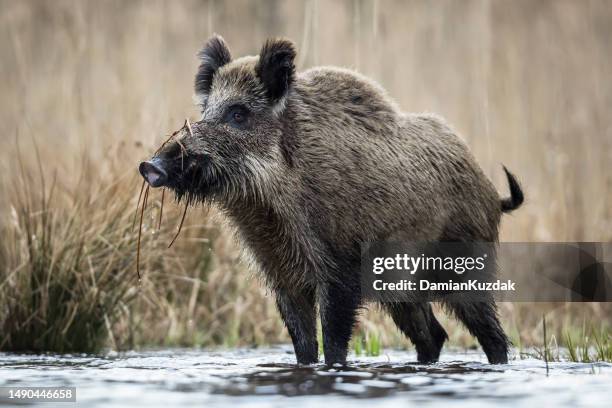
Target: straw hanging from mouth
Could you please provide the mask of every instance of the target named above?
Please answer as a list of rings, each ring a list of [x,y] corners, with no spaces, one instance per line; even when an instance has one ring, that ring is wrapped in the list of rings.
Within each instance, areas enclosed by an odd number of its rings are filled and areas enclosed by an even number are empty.
[[[138,239],[137,248],[137,254],[136,263],[137,275],[139,280],[141,279],[140,268],[140,260],[141,246],[142,228],[144,216],[145,209],[147,204],[149,191],[150,186],[147,186],[144,192],[143,204],[142,204],[140,220]]]
[[[172,246],[180,234],[182,229],[183,225],[187,212],[189,202],[186,199],[185,204],[185,205],[182,217],[179,225],[178,230],[176,234],[169,245],[168,248],[172,247]]]
[[[136,267],[139,281],[141,277],[140,270],[140,260],[142,236],[142,230],[145,210],[148,201],[150,186],[148,185],[144,186],[147,182],[143,181],[138,198],[136,209],[133,220],[132,227],[132,231],[135,226],[139,208],[142,198],[142,208],[140,208],[140,217],[137,248]],[[190,137],[193,137],[193,132],[191,124],[187,117],[182,128],[172,133],[161,145],[155,152],[154,155],[157,155],[163,148],[169,142],[182,130],[186,128],[189,132]],[[169,249],[172,246],[180,234],[185,220],[189,203],[187,199],[185,205],[179,226],[177,232],[168,246]],[[160,230],[162,221],[165,196],[165,189],[162,189],[161,203],[157,229]],[[181,166],[183,169],[183,160],[186,150],[183,144],[177,140],[177,142],[181,149]]]

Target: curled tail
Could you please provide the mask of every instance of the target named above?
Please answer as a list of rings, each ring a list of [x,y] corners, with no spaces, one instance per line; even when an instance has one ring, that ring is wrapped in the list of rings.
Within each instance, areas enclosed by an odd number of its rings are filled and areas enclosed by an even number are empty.
[[[507,213],[512,211],[520,207],[524,200],[523,192],[515,176],[504,166],[503,167],[506,174],[509,186],[510,192],[510,197],[505,198],[501,199],[501,208],[502,212]]]

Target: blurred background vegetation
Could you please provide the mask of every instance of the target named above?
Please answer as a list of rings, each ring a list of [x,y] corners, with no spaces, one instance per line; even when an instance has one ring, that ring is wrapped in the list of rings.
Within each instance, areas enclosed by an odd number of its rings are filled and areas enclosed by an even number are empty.
[[[446,0],[432,1],[348,0],[340,1],[288,0],[72,1],[0,0],[0,142],[0,350],[96,351],[105,346],[117,349],[162,345],[257,345],[289,340],[269,294],[249,268],[239,262],[239,254],[228,227],[214,209],[191,209],[182,235],[174,248],[167,249],[181,214],[167,201],[161,230],[156,228],[160,207],[160,193],[152,191],[144,222],[141,281],[137,281],[135,266],[137,229],[132,224],[140,185],[136,163],[150,155],[167,134],[181,126],[186,116],[196,121],[198,113],[192,99],[197,50],[214,31],[226,37],[234,55],[256,54],[265,38],[283,36],[293,39],[299,48],[298,69],[319,65],[337,65],[353,68],[381,83],[405,111],[433,111],[447,118],[469,144],[480,163],[502,193],[507,191],[500,164],[504,163],[522,179],[527,199],[523,209],[502,220],[501,241],[610,241],[612,237],[612,79],[612,2],[601,0]],[[546,315],[550,341],[561,343],[571,335],[584,340],[593,329],[609,340],[610,304],[505,304],[499,305],[506,328],[517,346],[541,345],[541,320]],[[356,337],[375,339],[376,346],[411,347],[387,319],[375,309],[364,311]],[[476,343],[453,320],[443,322],[455,346],[470,347]]]

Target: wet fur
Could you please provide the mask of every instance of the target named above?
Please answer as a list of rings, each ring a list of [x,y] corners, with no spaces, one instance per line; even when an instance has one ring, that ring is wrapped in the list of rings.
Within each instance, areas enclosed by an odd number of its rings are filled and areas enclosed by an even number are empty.
[[[317,304],[322,323],[325,363],[345,363],[348,344],[362,302],[359,275],[361,242],[392,240],[423,241],[497,241],[501,213],[519,207],[523,195],[515,178],[507,172],[513,196],[502,201],[466,146],[442,118],[429,114],[403,114],[378,85],[353,71],[329,67],[315,68],[296,74],[293,67],[294,47],[286,40],[267,42],[258,56],[229,61],[229,50],[218,36],[208,42],[201,54],[204,58],[196,79],[196,93],[202,108],[202,121],[193,124],[194,138],[184,134],[181,140],[188,153],[187,167],[178,168],[178,147],[170,145],[159,154],[169,162],[172,187],[180,199],[217,204],[236,226],[243,245],[248,249],[276,297],[278,308],[291,336],[299,363],[318,362],[316,326]],[[398,326],[416,346],[419,362],[436,362],[447,335],[434,316],[429,303],[396,303],[383,305]],[[482,303],[447,302],[446,306],[476,336],[492,364],[507,362],[508,340],[499,322],[493,298],[485,298]],[[233,129],[220,119],[229,105],[238,101],[254,112],[247,132]]]

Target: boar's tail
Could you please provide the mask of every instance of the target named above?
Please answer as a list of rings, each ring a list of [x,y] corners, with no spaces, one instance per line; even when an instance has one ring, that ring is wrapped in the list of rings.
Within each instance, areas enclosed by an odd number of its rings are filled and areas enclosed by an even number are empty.
[[[520,207],[524,200],[524,195],[519,183],[514,175],[504,166],[503,167],[508,181],[510,192],[510,197],[504,198],[501,201],[501,209],[503,213],[508,213]]]

